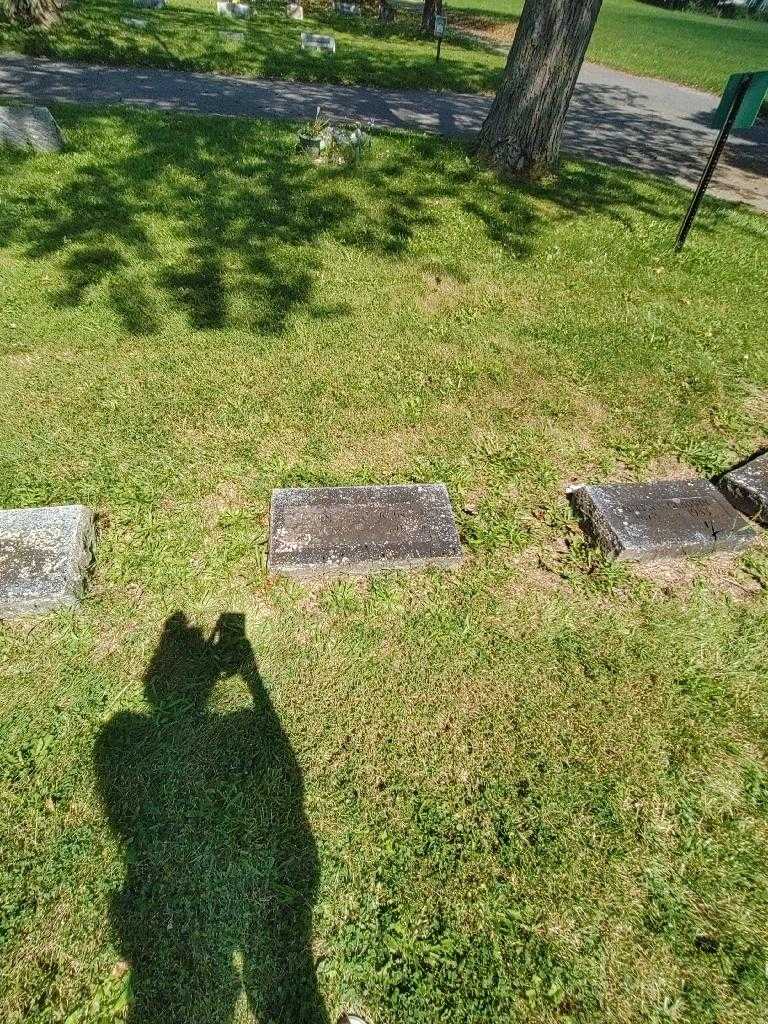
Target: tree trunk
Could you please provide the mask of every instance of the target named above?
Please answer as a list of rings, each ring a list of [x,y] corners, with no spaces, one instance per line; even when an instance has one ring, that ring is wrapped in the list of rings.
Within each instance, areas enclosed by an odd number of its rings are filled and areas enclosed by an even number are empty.
[[[387,0],[379,0],[379,20],[384,23],[391,23],[394,19],[394,10],[388,5]]]
[[[559,155],[563,123],[601,4],[601,0],[526,0],[499,89],[479,135],[478,156],[504,173],[536,177],[556,166]]]
[[[423,7],[421,25],[421,33],[427,35],[431,35],[434,33],[435,15],[439,14],[442,15],[443,9],[443,0],[425,0]]]
[[[38,26],[45,27],[53,23],[59,17],[61,6],[58,0],[7,0],[7,8],[10,20],[26,26]]]

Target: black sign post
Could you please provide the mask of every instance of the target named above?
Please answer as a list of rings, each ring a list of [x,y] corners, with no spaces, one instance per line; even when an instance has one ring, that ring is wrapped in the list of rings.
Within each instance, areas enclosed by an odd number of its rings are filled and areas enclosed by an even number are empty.
[[[747,73],[740,76],[735,86],[731,103],[724,118],[718,135],[679,231],[674,250],[678,251],[682,249],[730,133],[739,114],[743,102],[753,82],[754,74]]]

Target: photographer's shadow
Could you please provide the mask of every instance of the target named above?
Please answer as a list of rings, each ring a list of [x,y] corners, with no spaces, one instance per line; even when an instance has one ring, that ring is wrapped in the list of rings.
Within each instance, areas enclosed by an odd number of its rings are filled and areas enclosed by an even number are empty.
[[[178,612],[166,621],[159,644],[144,677],[149,714],[119,713],[102,728],[95,749],[95,765],[104,807],[124,850],[126,874],[123,891],[114,898],[111,914],[116,941],[132,972],[128,1024],[230,1024],[239,999],[245,999],[255,1020],[299,1024],[327,1024],[318,993],[311,947],[311,916],[318,878],[317,851],[304,813],[302,778],[298,764],[265,689],[240,614],[222,614],[209,640]],[[218,711],[207,707],[217,681],[240,675],[253,696],[253,707]]]

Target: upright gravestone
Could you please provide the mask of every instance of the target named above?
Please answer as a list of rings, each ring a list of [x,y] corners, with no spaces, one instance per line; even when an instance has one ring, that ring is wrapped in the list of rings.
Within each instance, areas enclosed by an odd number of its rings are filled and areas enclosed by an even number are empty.
[[[361,6],[359,4],[351,2],[346,2],[346,0],[336,0],[335,5],[336,12],[346,16],[360,16],[362,12]]]
[[[763,525],[768,525],[768,452],[754,458],[742,466],[730,471],[720,478],[719,487],[731,503],[749,516],[754,518]]]
[[[0,510],[0,619],[32,614],[78,604],[83,592],[85,576],[93,557],[94,525],[92,512],[82,505]]]
[[[304,16],[303,6],[299,3],[287,3],[287,11],[288,17],[294,20],[303,20]]]
[[[301,48],[307,50],[317,52],[324,52],[335,53],[336,49],[336,45],[335,38],[330,36],[303,32],[301,34]]]
[[[326,488],[277,489],[273,493],[271,506],[269,571],[299,577],[326,574],[366,574],[378,570],[429,566],[454,567],[462,561],[462,552],[447,491],[443,484],[398,485]]]
[[[217,12],[221,15],[228,17],[245,19],[250,17],[251,13],[251,9],[248,4],[235,2],[226,2],[226,0],[220,0],[217,3]]]
[[[29,149],[39,153],[61,151],[63,144],[62,134],[48,108],[33,106],[12,106],[8,107],[0,107],[0,144],[6,144],[14,148]]]
[[[582,486],[570,491],[569,498],[582,519],[588,536],[598,544],[606,556],[613,559],[641,561],[692,554],[704,554],[719,551],[737,551],[747,547],[757,538],[755,529],[708,480],[694,479],[606,485]]]

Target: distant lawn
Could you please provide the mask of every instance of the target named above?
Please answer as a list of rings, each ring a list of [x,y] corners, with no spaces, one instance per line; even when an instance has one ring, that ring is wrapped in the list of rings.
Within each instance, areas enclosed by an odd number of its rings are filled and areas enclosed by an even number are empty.
[[[285,3],[254,3],[254,17],[246,21],[217,16],[214,0],[171,0],[163,11],[136,9],[129,0],[77,0],[66,8],[61,23],[47,33],[21,30],[0,21],[0,46],[17,51],[73,60],[92,60],[113,64],[146,65],[261,77],[347,84],[366,84],[383,87],[444,89],[463,92],[493,92],[504,58],[468,41],[454,40],[443,47],[440,63],[435,62],[435,42],[418,35],[416,18],[400,15],[394,25],[383,25],[377,19],[372,5],[361,19],[334,15],[330,3],[307,3],[303,23],[287,18]],[[334,34],[338,46],[335,55],[309,53],[300,48],[301,31]],[[241,47],[219,37],[222,31],[243,31],[247,37]],[[122,18],[139,18],[147,20],[146,30],[123,24]]]
[[[0,407],[0,507],[80,501],[96,508],[101,529],[96,572],[83,611],[0,626],[0,1017],[4,1024],[109,1022],[201,1024],[273,1020],[321,1024],[344,1006],[365,1010],[376,1024],[493,1021],[596,1024],[675,1021],[765,1024],[768,935],[768,554],[765,544],[739,559],[657,567],[650,575],[606,564],[584,547],[563,495],[569,481],[717,471],[765,444],[768,422],[766,219],[708,203],[682,258],[670,248],[687,195],[671,185],[570,162],[557,186],[515,190],[477,169],[460,144],[381,134],[361,168],[318,167],[297,157],[290,125],[61,107],[71,150],[57,158],[0,154]],[[266,578],[267,502],[274,486],[443,479],[449,487],[468,557],[460,571],[299,586]]]
[[[307,1],[303,24],[286,18],[284,3],[255,3],[255,17],[246,23],[216,16],[214,0],[170,0],[165,10],[156,12],[134,8],[128,0],[76,0],[65,9],[63,21],[48,33],[21,30],[0,21],[0,47],[71,60],[92,60],[115,64],[146,65],[251,76],[399,88],[423,88],[470,92],[494,92],[505,56],[454,36],[448,39],[436,64],[434,43],[418,35],[416,18],[400,12],[394,25],[382,25],[376,17],[376,4],[367,5],[364,18],[344,18],[329,11],[331,3]],[[587,59],[639,74],[653,76],[719,93],[730,72],[768,66],[768,22],[720,18],[666,10],[634,0],[604,0]],[[498,20],[516,20],[522,9],[522,0],[465,0],[448,8],[449,22],[460,28],[470,14],[475,29],[478,16],[496,24],[496,39],[512,36],[513,24],[506,33],[498,28]],[[301,30],[331,33],[338,39],[336,56],[310,55],[298,47]],[[247,39],[241,48],[219,37],[220,30],[244,30]],[[139,30],[122,24],[121,17],[147,18],[147,29]]]
[[[720,94],[729,73],[768,68],[768,22],[742,18],[728,19],[681,11],[671,11],[635,0],[604,0],[588,53],[589,60],[642,75],[660,78]],[[460,0],[453,9],[488,15],[492,19],[518,19],[523,7],[523,0]]]

